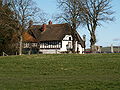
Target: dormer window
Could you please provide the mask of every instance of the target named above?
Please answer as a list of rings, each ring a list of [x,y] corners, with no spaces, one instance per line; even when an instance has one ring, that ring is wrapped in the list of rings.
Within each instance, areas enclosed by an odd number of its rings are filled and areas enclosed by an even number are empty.
[[[72,40],[70,36],[69,39],[70,42]]]

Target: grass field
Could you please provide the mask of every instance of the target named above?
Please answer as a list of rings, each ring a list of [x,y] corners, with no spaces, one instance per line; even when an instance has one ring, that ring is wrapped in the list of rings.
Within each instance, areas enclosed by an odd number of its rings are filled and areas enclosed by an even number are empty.
[[[69,54],[64,54],[60,55],[36,55],[26,56],[28,55],[18,56],[0,57],[0,90],[120,90],[120,54],[93,54],[87,55]]]

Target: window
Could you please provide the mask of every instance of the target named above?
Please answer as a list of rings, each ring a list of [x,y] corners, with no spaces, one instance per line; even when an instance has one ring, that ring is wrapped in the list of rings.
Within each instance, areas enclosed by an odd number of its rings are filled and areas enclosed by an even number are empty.
[[[32,43],[33,48],[34,47],[37,47],[37,43]]]
[[[25,48],[29,47],[29,43],[24,43],[24,48]]]
[[[70,42],[72,40],[70,36],[69,39]]]
[[[61,48],[61,46],[62,42],[60,41],[48,41],[44,42],[40,42],[40,48],[54,48],[52,49],[57,48]]]

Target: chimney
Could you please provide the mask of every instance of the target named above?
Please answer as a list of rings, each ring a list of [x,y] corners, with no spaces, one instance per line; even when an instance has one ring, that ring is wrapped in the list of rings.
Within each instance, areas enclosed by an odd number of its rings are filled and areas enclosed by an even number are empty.
[[[52,23],[51,19],[48,24],[51,25]]]
[[[43,24],[42,27],[42,31],[46,31],[46,24]]]

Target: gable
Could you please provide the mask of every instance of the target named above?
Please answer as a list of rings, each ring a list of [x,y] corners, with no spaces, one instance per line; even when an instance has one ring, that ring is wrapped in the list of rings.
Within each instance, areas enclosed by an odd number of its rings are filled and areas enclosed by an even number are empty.
[[[72,35],[65,35],[65,38],[64,36],[63,41],[72,41],[73,40]]]

